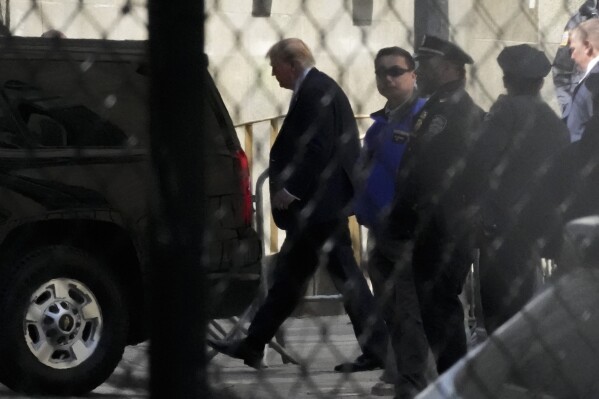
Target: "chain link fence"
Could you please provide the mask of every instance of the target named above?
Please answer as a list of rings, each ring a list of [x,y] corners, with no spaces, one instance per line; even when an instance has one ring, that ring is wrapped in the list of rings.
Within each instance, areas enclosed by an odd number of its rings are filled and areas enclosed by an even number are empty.
[[[586,2],[579,0],[444,0],[213,0],[177,4],[124,0],[0,0],[0,166],[0,383],[27,394],[80,395],[97,388],[98,395],[250,398],[369,397],[382,372],[334,373],[332,368],[361,354],[339,292],[322,264],[308,284],[304,300],[272,341],[263,361],[270,367],[256,371],[206,348],[204,338],[243,338],[268,285],[269,272],[287,236],[272,220],[268,177],[269,154],[289,107],[292,92],[279,87],[266,54],[274,43],[288,37],[300,37],[313,51],[317,68],[332,77],[348,96],[362,139],[373,120],[368,116],[386,104],[376,87],[373,61],[378,49],[397,45],[413,53],[426,33],[446,38],[462,47],[476,61],[467,70],[466,91],[487,112],[505,89],[496,57],[505,46],[527,43],[542,50],[552,61],[563,42],[564,27]],[[597,214],[597,149],[589,139],[536,171],[523,196],[509,209],[509,229],[490,232],[467,278],[461,298],[469,350],[465,358],[430,384],[421,398],[593,398],[599,393],[597,326],[596,219],[570,220]],[[519,236],[533,237],[524,251],[532,252],[525,277],[512,279],[507,303],[529,284],[534,285],[535,297],[518,314],[487,338],[481,301],[480,267],[503,260],[502,246],[519,251]],[[368,279],[367,230],[350,217],[350,229],[354,255]],[[550,74],[539,95],[558,116],[562,112]],[[517,155],[534,151],[514,140],[499,162],[507,169]],[[558,189],[543,190],[548,180]],[[447,175],[461,174],[458,164]],[[599,129],[592,121],[588,132]]]

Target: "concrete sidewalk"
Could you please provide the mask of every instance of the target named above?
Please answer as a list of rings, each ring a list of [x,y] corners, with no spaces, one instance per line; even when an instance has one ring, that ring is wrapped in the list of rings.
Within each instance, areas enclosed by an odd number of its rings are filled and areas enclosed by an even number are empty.
[[[279,354],[270,348],[265,355],[268,368],[258,371],[244,365],[241,360],[234,359],[218,354],[211,361],[209,367],[210,384],[219,392],[234,395],[242,399],[251,398],[261,399],[278,398],[294,399],[333,398],[347,397],[356,398],[371,398],[370,389],[378,380],[382,370],[349,374],[334,373],[333,368],[336,364],[355,359],[360,353],[348,316],[325,316],[321,317],[291,318],[284,324],[287,349],[301,365],[284,364]],[[149,342],[126,348],[123,359],[109,380],[94,391],[91,396],[101,398],[144,398],[149,396],[148,386],[149,378]],[[21,398],[28,397],[13,393],[0,384],[0,397]],[[226,322],[222,321],[221,325],[228,327]]]
[[[258,371],[245,366],[241,360],[231,359],[222,355],[217,355],[210,364],[210,373],[212,385],[224,392],[231,392],[242,398],[291,398],[295,399],[352,397],[359,398],[371,398],[370,389],[379,380],[382,370],[349,374],[336,373],[332,370],[337,363],[354,360],[360,353],[348,316],[329,316],[325,317],[291,318],[285,324],[286,348],[301,365],[283,364],[280,355],[272,349],[267,352],[266,359],[269,368]]]

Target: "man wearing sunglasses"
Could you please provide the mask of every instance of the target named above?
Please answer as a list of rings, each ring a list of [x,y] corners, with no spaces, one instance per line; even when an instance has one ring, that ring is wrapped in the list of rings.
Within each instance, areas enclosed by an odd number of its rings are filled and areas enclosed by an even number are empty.
[[[375,72],[377,88],[379,92],[387,101],[384,108],[372,114],[373,123],[365,135],[363,148],[361,156],[361,170],[365,179],[363,190],[357,195],[355,212],[359,222],[370,229],[369,237],[375,236],[389,210],[395,189],[394,184],[401,157],[410,134],[413,129],[415,116],[420,110],[426,101],[417,97],[415,87],[416,79],[415,70],[415,63],[410,53],[400,47],[388,47],[380,50],[375,57]]]
[[[421,93],[430,97],[418,115],[400,164],[395,195],[383,238],[377,241],[371,260],[378,269],[388,268],[393,278],[395,303],[393,316],[387,319],[393,344],[398,374],[396,381],[396,398],[413,398],[430,382],[429,367],[429,352],[433,353],[436,363],[436,371],[440,374],[447,370],[467,352],[463,307],[458,297],[473,260],[472,228],[466,200],[469,189],[462,179],[464,161],[485,113],[473,101],[465,90],[466,73],[464,64],[473,64],[472,58],[455,44],[433,36],[426,36],[416,53],[418,87]]]
[[[366,133],[361,155],[360,169],[363,180],[363,184],[356,197],[355,212],[358,222],[368,228],[368,249],[372,249],[389,212],[395,189],[395,181],[400,161],[410,134],[413,129],[415,117],[425,103],[425,99],[418,98],[416,91],[415,63],[410,53],[399,47],[388,47],[380,50],[374,60],[376,83],[379,93],[387,100],[384,108],[372,114],[373,123]],[[375,296],[387,318],[393,312],[390,293],[385,293],[385,282],[389,280],[388,270],[379,270],[369,265],[368,269]],[[396,374],[392,350],[390,350],[380,382],[373,387],[372,393],[379,396],[392,392]]]

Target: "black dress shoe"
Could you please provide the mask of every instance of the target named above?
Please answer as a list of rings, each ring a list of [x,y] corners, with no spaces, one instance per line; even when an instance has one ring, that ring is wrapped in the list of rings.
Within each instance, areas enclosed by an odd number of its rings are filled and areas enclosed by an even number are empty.
[[[378,359],[361,355],[354,362],[348,363],[343,363],[335,366],[334,370],[337,372],[351,373],[355,372],[368,371],[379,369],[381,369],[384,367],[383,362]]]
[[[231,357],[243,360],[245,364],[256,369],[260,369],[263,368],[262,361],[264,352],[256,349],[249,346],[244,339],[227,341],[225,340],[214,340],[208,337],[207,344],[212,348],[221,353]]]

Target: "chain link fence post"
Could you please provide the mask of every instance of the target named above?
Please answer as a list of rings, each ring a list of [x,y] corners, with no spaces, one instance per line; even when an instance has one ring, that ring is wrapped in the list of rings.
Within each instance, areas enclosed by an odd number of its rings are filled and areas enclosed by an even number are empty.
[[[447,0],[428,0],[424,1],[414,1],[414,28],[415,38],[414,47],[417,48],[425,34],[437,36],[444,39],[449,39],[449,5]]]
[[[149,20],[151,87],[150,107],[151,113],[151,147],[160,197],[153,222],[153,281],[150,313],[152,317],[151,340],[151,398],[181,398],[206,397],[207,388],[205,370],[206,364],[204,342],[207,323],[205,277],[202,264],[203,227],[205,223],[203,185],[204,181],[203,160],[204,139],[203,134],[205,61],[203,55],[203,1],[192,0],[173,2],[166,0],[149,1]]]

